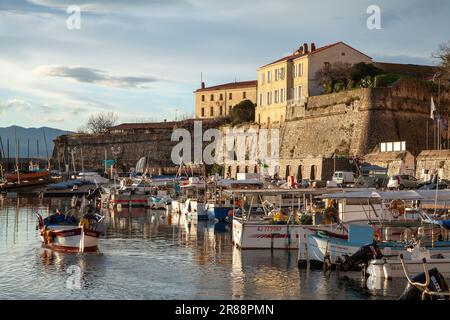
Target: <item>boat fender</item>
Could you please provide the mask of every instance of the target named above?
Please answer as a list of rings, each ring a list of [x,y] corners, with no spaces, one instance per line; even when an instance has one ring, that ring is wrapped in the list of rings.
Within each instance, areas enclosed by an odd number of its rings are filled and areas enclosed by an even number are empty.
[[[392,280],[392,270],[390,264],[385,260],[384,259],[383,267],[383,271],[384,277],[388,280]]]

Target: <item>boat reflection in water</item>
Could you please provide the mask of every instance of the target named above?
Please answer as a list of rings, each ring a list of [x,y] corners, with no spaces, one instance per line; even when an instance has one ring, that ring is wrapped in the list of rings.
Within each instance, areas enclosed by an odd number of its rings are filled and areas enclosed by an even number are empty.
[[[15,299],[210,299],[391,299],[399,295],[404,290],[404,282],[390,281],[384,289],[368,290],[360,273],[347,273],[344,277],[335,272],[329,273],[297,269],[296,252],[287,250],[238,250],[232,244],[231,224],[208,221],[194,222],[179,214],[169,214],[163,210],[155,210],[140,208],[107,210],[102,212],[107,229],[105,236],[100,239],[100,253],[62,253],[42,248],[36,228],[35,209],[44,217],[59,208],[64,213],[70,206],[70,199],[46,199],[4,198],[0,200],[0,287],[4,289],[0,293],[0,298]],[[80,272],[80,289],[69,289],[70,278]]]

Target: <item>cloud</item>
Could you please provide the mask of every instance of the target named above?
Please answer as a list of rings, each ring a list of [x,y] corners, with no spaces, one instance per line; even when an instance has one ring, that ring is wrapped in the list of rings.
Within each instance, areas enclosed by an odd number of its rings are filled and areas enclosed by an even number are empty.
[[[88,111],[86,108],[78,107],[72,107],[70,108],[71,110],[71,114],[76,116],[77,115],[84,113]]]
[[[34,71],[35,73],[54,77],[61,77],[84,83],[88,83],[97,84],[109,87],[130,88],[146,88],[141,84],[160,81],[162,80],[155,77],[125,76],[113,76],[102,70],[85,67],[76,67],[52,65],[38,66]]]
[[[30,109],[31,108],[31,104],[21,99],[10,99],[10,100],[3,102],[5,101],[0,101],[0,113],[4,110],[12,110],[20,112],[26,111]]]
[[[166,7],[185,5],[190,5],[190,0],[135,0],[131,1],[115,0],[103,1],[105,0],[77,0],[75,4],[73,0],[27,0],[28,3],[33,5],[38,6],[62,10],[66,10],[67,6],[76,5],[80,7],[82,11],[94,13],[111,13],[119,11],[135,10]]]

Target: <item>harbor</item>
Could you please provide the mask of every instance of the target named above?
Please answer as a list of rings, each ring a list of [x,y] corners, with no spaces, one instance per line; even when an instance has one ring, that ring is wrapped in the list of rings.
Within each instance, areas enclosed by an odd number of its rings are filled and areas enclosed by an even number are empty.
[[[429,316],[436,310],[422,307],[417,301],[450,301],[450,42],[448,38],[450,2],[385,1],[374,4],[353,0],[346,6],[331,0],[265,2],[184,0],[180,1],[17,0],[0,3],[0,100],[0,301],[26,300],[37,307],[13,307],[15,312],[25,310],[63,316],[76,309],[78,317],[97,317],[108,311],[125,318],[139,305],[145,308],[143,314],[163,313],[162,319],[239,318],[288,318],[309,311],[319,316],[364,317],[376,309],[377,316],[385,316],[376,305],[404,301],[415,307],[394,307],[400,312],[422,310]],[[314,300],[325,300],[331,307],[313,306]]]
[[[62,199],[21,199],[10,198],[0,200],[0,252],[3,264],[0,273],[0,288],[10,288],[1,292],[2,299],[204,299],[303,299],[340,299],[351,300],[396,299],[404,289],[407,280],[397,280],[383,283],[379,290],[365,287],[365,281],[358,272],[339,275],[333,272],[325,273],[319,270],[299,270],[297,266],[297,255],[295,251],[276,250],[272,252],[264,250],[241,251],[232,245],[232,236],[229,226],[202,221],[190,227],[175,216],[168,218],[164,211],[139,208],[109,213],[106,218],[107,230],[105,237],[100,240],[100,253],[72,254],[53,252],[42,248],[35,228],[36,220],[33,212],[38,209],[41,214],[70,207],[70,201]],[[70,265],[80,266],[82,274],[80,290],[67,290],[66,283],[69,276],[67,270]]]

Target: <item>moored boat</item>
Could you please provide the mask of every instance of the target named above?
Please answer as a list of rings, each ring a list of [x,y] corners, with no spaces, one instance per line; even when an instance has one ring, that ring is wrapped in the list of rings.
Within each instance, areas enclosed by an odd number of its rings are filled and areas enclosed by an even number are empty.
[[[40,214],[37,214],[38,222],[38,229],[41,241],[44,247],[58,251],[67,252],[94,252],[98,251],[99,238],[105,233],[105,226],[101,223],[104,217],[98,214],[88,213],[78,220],[75,216],[62,214],[58,212],[44,219]]]

